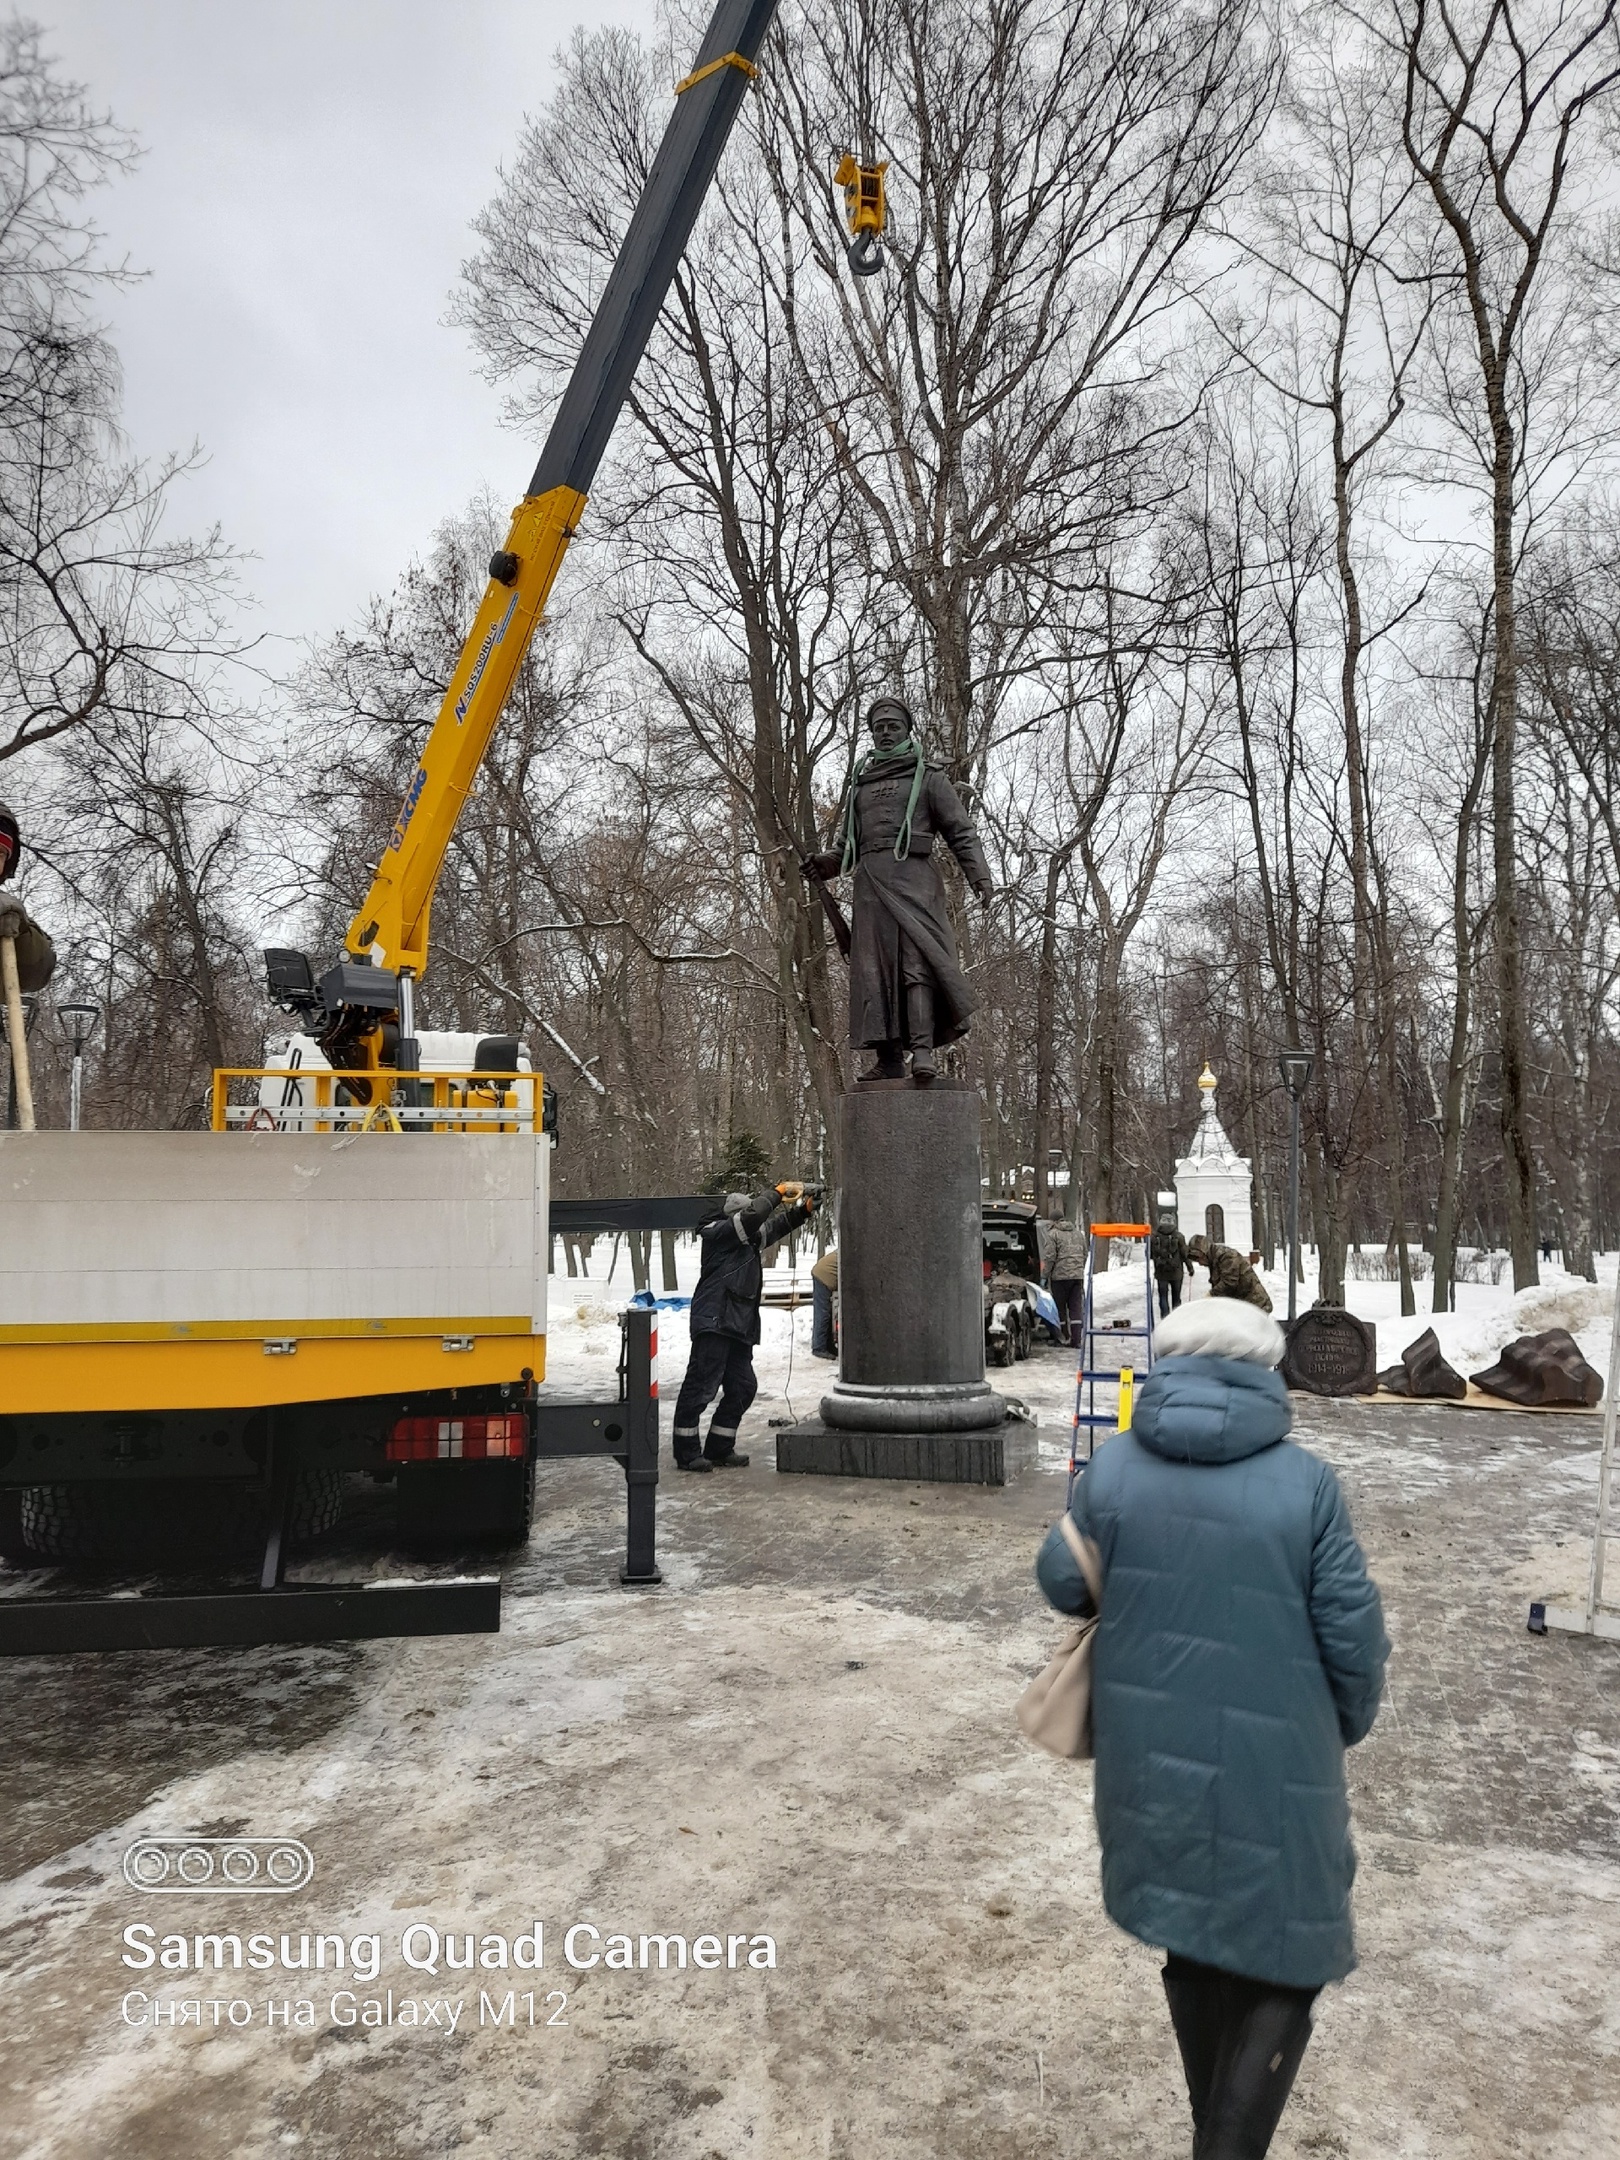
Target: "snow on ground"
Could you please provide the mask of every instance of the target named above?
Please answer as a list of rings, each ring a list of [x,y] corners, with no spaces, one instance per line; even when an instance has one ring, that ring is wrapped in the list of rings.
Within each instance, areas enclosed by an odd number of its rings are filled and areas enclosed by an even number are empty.
[[[1558,1264],[1542,1262],[1542,1285],[1515,1295],[1510,1285],[1459,1284],[1456,1311],[1437,1315],[1426,1309],[1432,1285],[1417,1283],[1418,1313],[1402,1317],[1398,1283],[1352,1280],[1347,1287],[1350,1310],[1376,1326],[1379,1365],[1397,1363],[1402,1349],[1432,1325],[1448,1360],[1465,1375],[1486,1369],[1514,1337],[1552,1327],[1569,1328],[1588,1361],[1603,1375],[1608,1369],[1617,1255],[1600,1256],[1597,1285],[1569,1275]],[[547,1377],[559,1390],[595,1392],[619,1353],[618,1315],[634,1291],[628,1251],[621,1243],[610,1277],[613,1241],[602,1237],[590,1257],[591,1277],[552,1276],[549,1281]],[[754,1418],[812,1416],[836,1365],[812,1359],[808,1278],[814,1247],[801,1242],[796,1272],[788,1267],[785,1247],[767,1276],[767,1290],[797,1278],[807,1299],[796,1311],[766,1305],[755,1365],[760,1383]],[[1043,1453],[1061,1428],[1065,1446],[1075,1390],[1069,1351],[1049,1347],[1011,1369],[990,1371],[993,1384],[1031,1409],[1043,1430]],[[1101,1320],[1129,1319],[1138,1325],[1146,1303],[1144,1268],[1135,1262],[1113,1266],[1097,1279],[1096,1316]],[[661,1397],[672,1405],[688,1357],[687,1312],[665,1308],[658,1315]],[[677,1269],[681,1294],[688,1295],[696,1282],[699,1256],[695,1239],[677,1240]],[[1280,1266],[1262,1274],[1278,1314],[1287,1311],[1287,1269]],[[1304,1311],[1316,1297],[1316,1256],[1308,1251],[1296,1306]],[[662,1275],[655,1252],[654,1286],[661,1287]]]
[[[634,1292],[629,1253],[621,1243],[611,1277],[607,1274],[614,1241],[601,1237],[590,1257],[591,1279],[553,1274],[548,1281],[547,1377],[561,1392],[599,1388],[604,1360],[611,1367],[619,1354],[619,1315]],[[794,1311],[767,1305],[761,1313],[761,1341],[754,1355],[760,1385],[755,1414],[811,1417],[836,1365],[812,1359],[808,1271],[816,1257],[813,1245],[801,1244],[796,1275],[806,1301]],[[660,1397],[672,1407],[690,1351],[687,1312],[682,1309],[661,1308],[657,1315]],[[677,1239],[677,1270],[681,1295],[689,1296],[697,1280],[700,1253],[694,1239]],[[793,1280],[784,1249],[767,1279],[767,1288]],[[662,1267],[655,1249],[652,1280],[656,1294],[662,1294]]]
[[[1192,2135],[1155,1952],[1111,1928],[1101,1908],[1088,1766],[1051,1761],[1020,1738],[1012,1706],[1061,1633],[1032,1581],[1031,1559],[1064,1494],[1062,1475],[1033,1469],[1001,1489],[778,1477],[761,1447],[748,1471],[659,1489],[660,1590],[621,1590],[623,1488],[610,1464],[547,1463],[530,1543],[506,1558],[499,1635],[0,1662],[0,1977],[0,2156],[14,2160],[427,2160],[1090,2160],[1169,2160]],[[1590,1422],[1309,1403],[1310,1438],[1339,1469],[1397,1645],[1379,1723],[1350,1758],[1360,1967],[1328,1991],[1272,2160],[1611,2160],[1620,2149],[1620,1752],[1613,1644],[1527,1633],[1523,1600],[1551,1592],[1591,1549]],[[135,1892],[120,1863],[138,1836],[302,1838],[316,1861],[312,1882],[287,1896]],[[375,1572],[393,1521],[386,1493],[357,1480],[349,1519],[322,1552],[346,1577]],[[771,1938],[775,1969],[702,1969],[683,1950],[705,1933]],[[616,1334],[576,1284],[568,1353],[598,1386]],[[640,1944],[633,1966],[570,1967],[564,1930],[576,1924]],[[123,1930],[143,1923],[181,1948],[146,1970]],[[501,1968],[501,1956],[542,1922],[544,1972]],[[1063,1374],[1056,1351],[1005,1376]]]

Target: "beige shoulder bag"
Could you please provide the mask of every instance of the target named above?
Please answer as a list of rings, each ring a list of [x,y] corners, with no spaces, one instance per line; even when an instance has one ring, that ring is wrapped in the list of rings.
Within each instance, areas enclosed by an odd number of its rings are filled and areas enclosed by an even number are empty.
[[[1100,1610],[1102,1584],[1099,1557],[1095,1545],[1081,1535],[1067,1509],[1060,1519],[1060,1529],[1082,1571],[1095,1611],[1077,1624],[1054,1658],[1030,1684],[1016,1704],[1017,1719],[1026,1736],[1047,1751],[1063,1759],[1090,1760],[1093,1756],[1091,1707],[1092,1651]]]

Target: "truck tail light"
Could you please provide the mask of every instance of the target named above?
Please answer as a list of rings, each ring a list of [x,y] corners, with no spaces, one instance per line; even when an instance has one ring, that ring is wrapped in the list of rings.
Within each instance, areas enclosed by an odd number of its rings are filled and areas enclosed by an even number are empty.
[[[394,1462],[458,1459],[474,1460],[523,1458],[527,1444],[527,1416],[522,1412],[454,1418],[406,1417],[395,1422],[386,1446],[386,1460]]]

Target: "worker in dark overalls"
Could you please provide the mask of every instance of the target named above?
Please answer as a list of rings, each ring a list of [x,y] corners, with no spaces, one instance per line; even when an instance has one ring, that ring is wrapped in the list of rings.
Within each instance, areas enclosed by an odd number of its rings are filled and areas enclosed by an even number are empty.
[[[730,1193],[697,1228],[703,1254],[699,1280],[690,1308],[691,1353],[675,1408],[672,1438],[676,1469],[696,1472],[747,1466],[749,1457],[736,1451],[739,1424],[758,1391],[752,1352],[759,1339],[764,1251],[808,1219],[816,1202],[801,1183],[787,1182],[753,1195]],[[703,1446],[699,1445],[699,1420],[717,1393],[720,1397]]]

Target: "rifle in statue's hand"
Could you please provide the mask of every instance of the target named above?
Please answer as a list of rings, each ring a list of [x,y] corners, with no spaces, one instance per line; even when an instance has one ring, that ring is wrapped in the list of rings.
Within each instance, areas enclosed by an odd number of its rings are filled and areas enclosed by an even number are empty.
[[[814,888],[841,954],[847,960],[850,956],[852,940],[850,925],[838,901],[829,889],[828,878],[837,874],[837,869],[826,866],[837,863],[838,858],[824,854],[800,859],[801,872]]]

